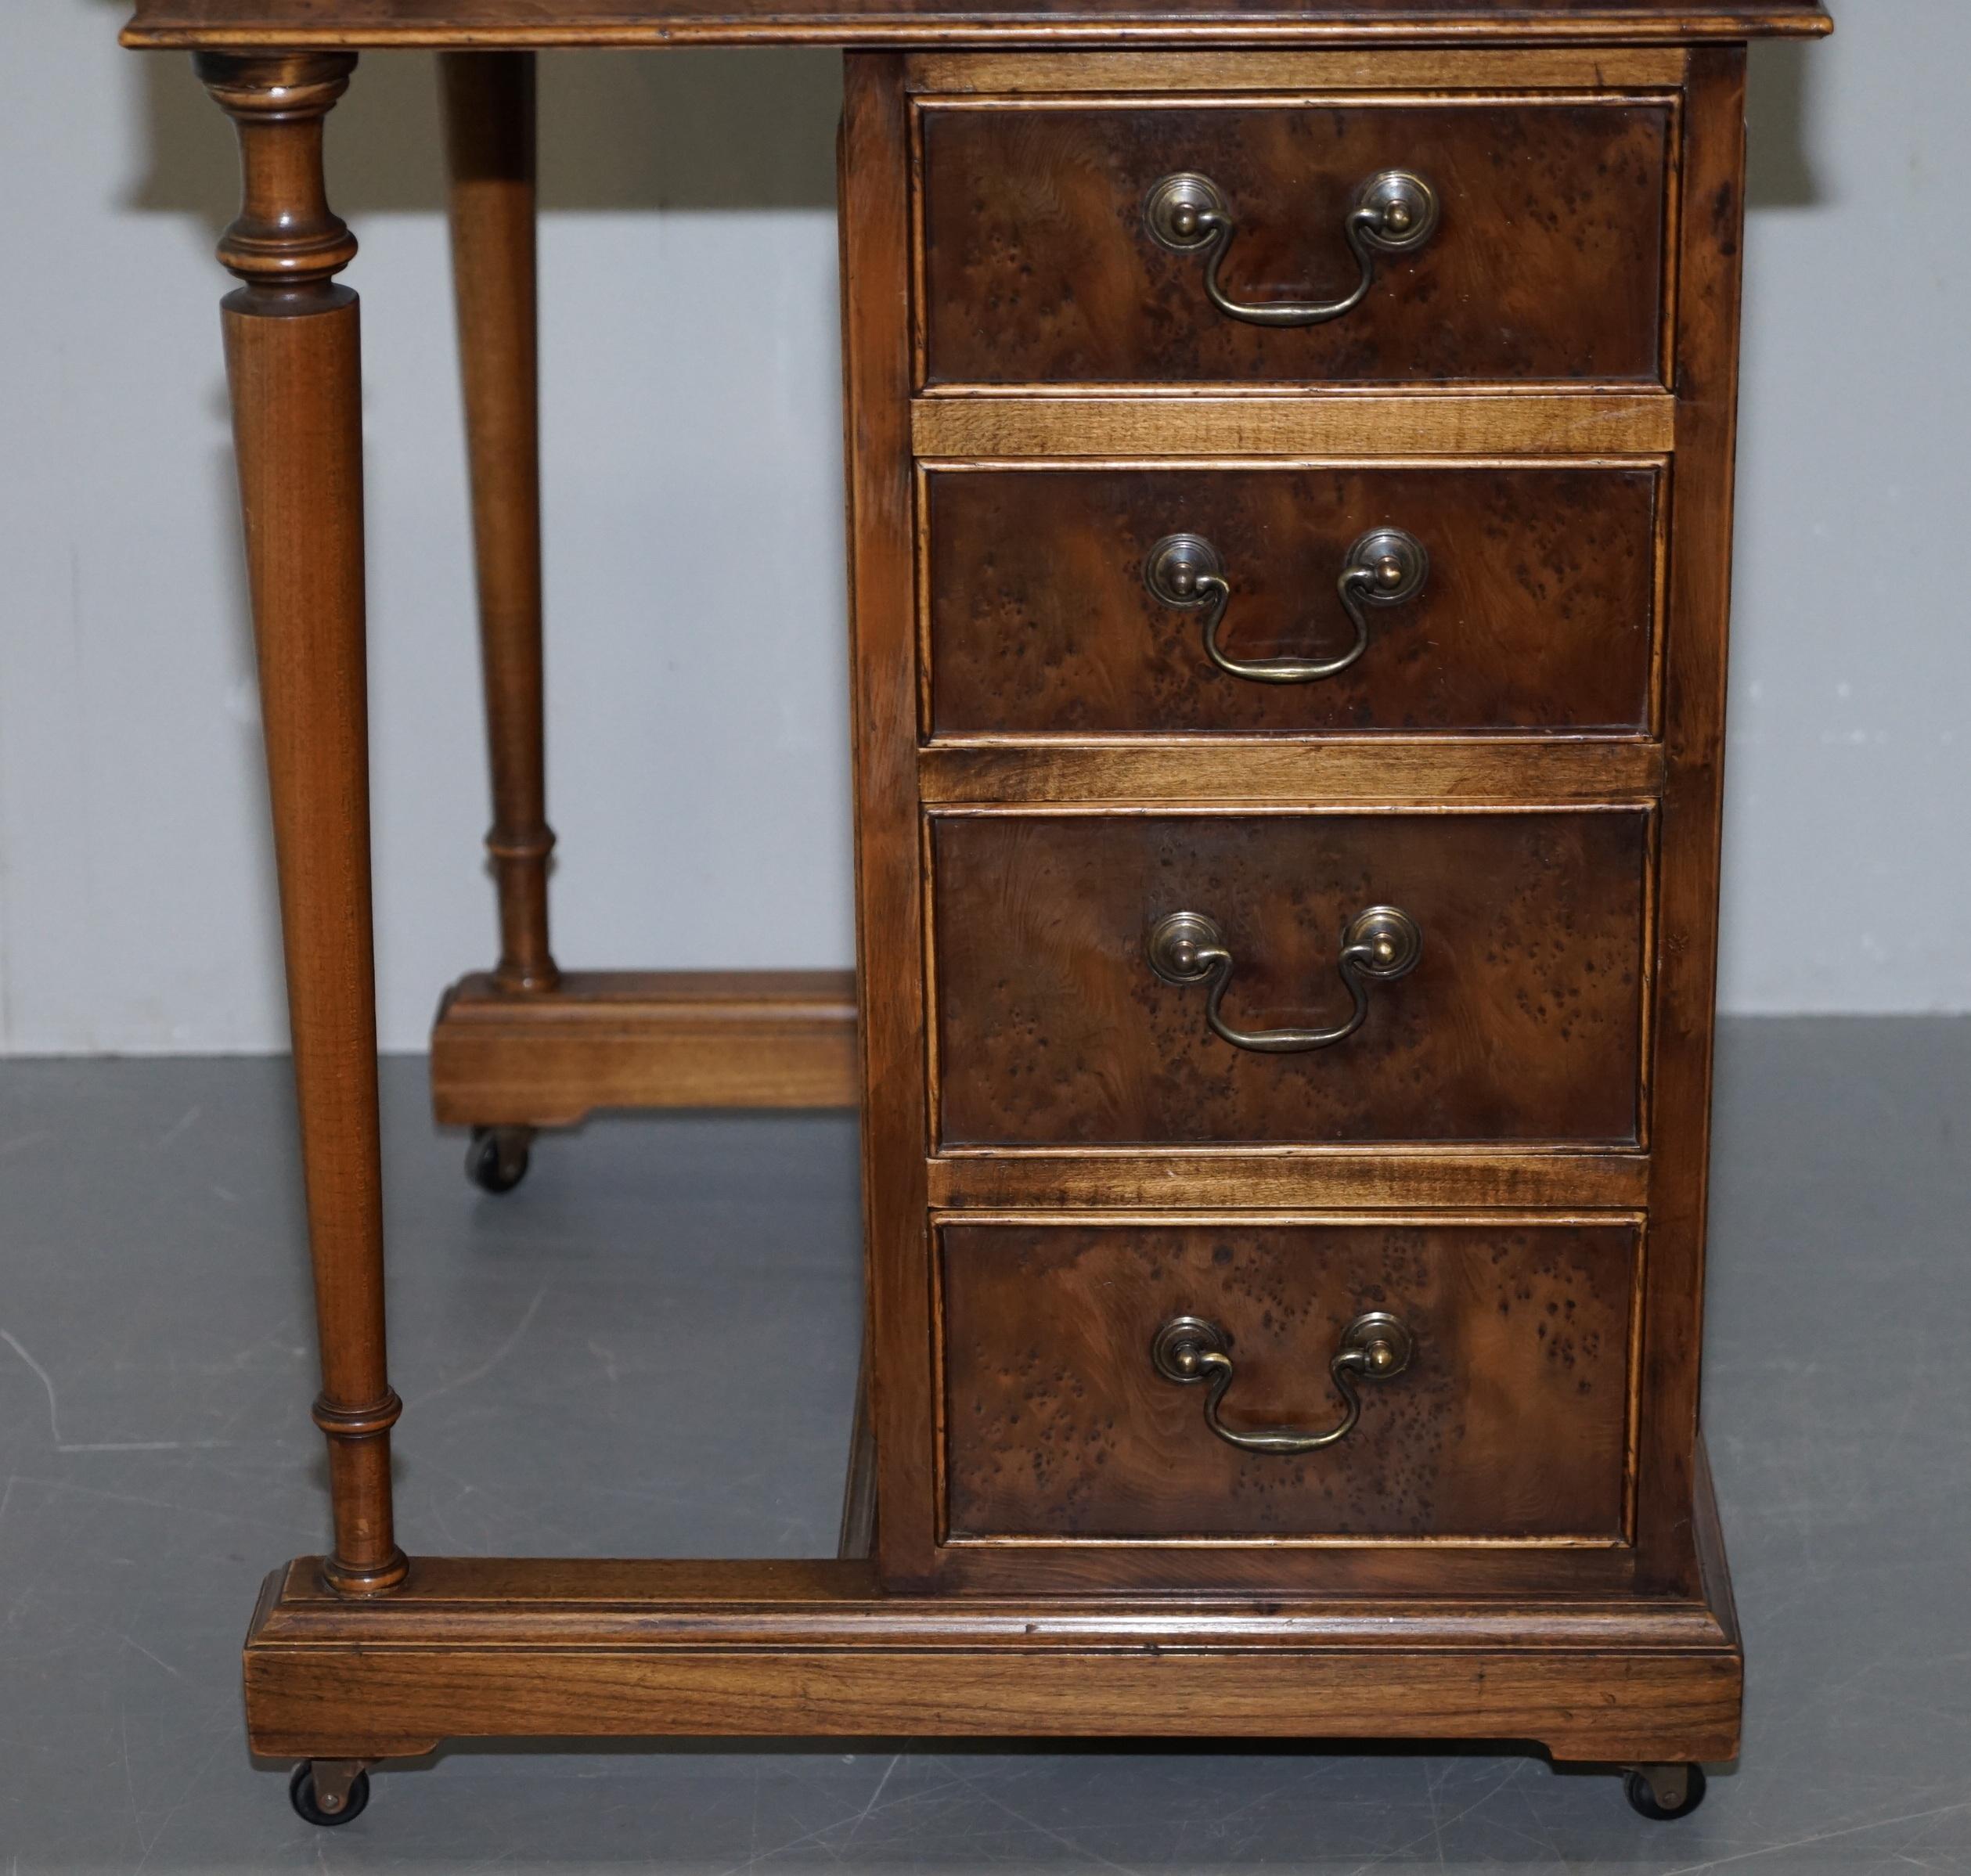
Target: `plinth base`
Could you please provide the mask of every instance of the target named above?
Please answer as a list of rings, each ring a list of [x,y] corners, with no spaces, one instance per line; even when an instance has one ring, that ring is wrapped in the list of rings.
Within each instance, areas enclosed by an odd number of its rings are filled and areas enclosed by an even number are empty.
[[[325,1587],[316,1558],[297,1559],[268,1579],[245,1653],[246,1705],[253,1749],[272,1756],[360,1761],[422,1754],[451,1738],[694,1735],[1173,1736],[1531,1741],[1562,1762],[1717,1763],[1738,1753],[1743,1663],[1707,1479],[1697,1519],[1706,1590],[1700,1599],[1269,1601],[1246,1597],[932,1598],[885,1594],[867,1560],[731,1562],[415,1558],[404,1586],[384,1597],[345,1599]]]

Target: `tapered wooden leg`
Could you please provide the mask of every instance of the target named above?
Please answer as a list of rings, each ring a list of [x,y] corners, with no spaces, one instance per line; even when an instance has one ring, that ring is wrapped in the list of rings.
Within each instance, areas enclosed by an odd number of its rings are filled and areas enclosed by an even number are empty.
[[[323,1572],[335,1589],[359,1593],[392,1588],[407,1572],[393,1534],[388,1433],[401,1409],[386,1372],[369,819],[359,309],[355,295],[333,279],[355,254],[355,240],[326,204],[322,171],[322,120],[344,89],[355,59],[344,55],[201,56],[199,74],[238,127],[245,180],[243,209],[220,243],[219,258],[244,283],[224,301],[223,319],[259,668],[323,1383],[314,1416],[328,1439],[336,1543]]]
[[[541,536],[539,513],[535,164],[535,65],[530,52],[446,53],[440,59],[451,177],[449,207],[469,453],[494,819],[487,843],[495,865],[500,903],[501,956],[494,978],[502,990],[549,990],[559,981],[549,945],[546,874],[554,837],[545,819]]]

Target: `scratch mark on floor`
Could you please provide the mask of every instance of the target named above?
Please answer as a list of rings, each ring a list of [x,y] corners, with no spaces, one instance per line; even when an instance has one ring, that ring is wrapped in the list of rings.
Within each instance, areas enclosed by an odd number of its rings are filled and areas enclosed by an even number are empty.
[[[1436,1857],[1440,1867],[1445,1867],[1444,1829],[1471,1815],[1514,1781],[1521,1770],[1521,1761],[1508,1764],[1503,1776],[1460,1809],[1448,1817],[1443,1816],[1438,1801],[1439,1780],[1427,1774],[1425,1789],[1432,1807],[1432,1820],[1430,1827],[1393,1848],[1376,1853],[1357,1866],[1349,1876],[1363,1876],[1378,1864],[1407,1854],[1434,1838]]]
[[[438,1398],[471,1384],[493,1371],[513,1352],[533,1321],[548,1293],[549,1285],[542,1284],[517,1326],[489,1358],[477,1366],[442,1384],[406,1403],[407,1408],[421,1406]]]
[[[1018,1809],[993,1790],[982,1779],[939,1762],[960,1784],[1023,1826],[1040,1834],[1067,1851],[1123,1876],[1142,1876],[1133,1866],[1114,1860],[1084,1843],[1076,1842]]]
[[[197,1122],[203,1110],[196,1104],[189,1108],[161,1136],[153,1143],[153,1150],[162,1150],[168,1147]]]
[[[217,1441],[186,1442],[176,1440],[79,1442],[64,1442],[60,1437],[57,1390],[49,1374],[12,1333],[0,1328],[0,1337],[41,1382],[48,1398],[51,1435],[55,1452],[63,1454],[157,1452],[214,1449],[232,1442]]]
[[[229,1443],[220,1442],[187,1442],[168,1440],[162,1441],[84,1442],[59,1442],[54,1449],[63,1454],[169,1452],[191,1449],[209,1449]]]
[[[1796,1838],[1665,1871],[1665,1876],[1704,1876],[1704,1873],[1743,1862],[1906,1823],[1922,1821],[1971,1810],[1971,1803],[1958,1803],[1857,1824],[1835,1827]]]
[[[870,1806],[845,1817],[839,1817],[794,1838],[764,1847],[761,1845],[761,1773],[757,1764],[751,1772],[748,1838],[751,1846],[750,1855],[720,1871],[719,1876],[742,1876],[767,1861],[816,1843],[838,1863],[842,1860],[840,1853],[830,1848],[824,1841],[830,1835],[870,1813]],[[929,1784],[892,1802],[890,1809],[941,1798],[964,1782],[949,1774],[942,1784]]]
[[[132,1831],[141,1849],[147,1853],[150,1847],[143,1835],[140,1810],[135,1794],[129,1752],[127,1714],[119,1715],[119,1723],[122,1766],[130,1810]]]
[[[128,1633],[119,1631],[121,1639],[133,1649],[176,1678],[183,1678],[181,1670],[156,1654]]]
[[[846,1839],[841,1847],[843,1854],[852,1846],[861,1827],[875,1809],[888,1783],[900,1763],[903,1754],[893,1755],[868,1801],[852,1822]]]
[[[182,1781],[178,1796],[144,1847],[144,1853],[132,1876],[143,1876],[155,1849],[181,1813],[190,1804],[221,1751],[232,1745],[229,1730],[222,1728],[215,1730],[212,1744],[188,1778]],[[233,1704],[230,1694],[218,1710],[223,1713]]]

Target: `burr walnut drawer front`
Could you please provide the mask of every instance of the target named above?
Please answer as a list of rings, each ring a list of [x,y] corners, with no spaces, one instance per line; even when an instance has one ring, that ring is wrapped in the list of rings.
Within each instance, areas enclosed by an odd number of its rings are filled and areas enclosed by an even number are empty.
[[[931,106],[922,112],[923,375],[928,384],[1468,381],[1661,383],[1671,105],[1667,100],[1522,100]]]
[[[1638,1142],[1651,812],[1636,805],[1585,808],[1218,812],[960,810],[934,815],[931,834],[938,1136],[943,1147],[1501,1141],[1624,1146]]]
[[[1095,1540],[1455,1538],[1619,1543],[1625,1538],[1630,1356],[1637,1297],[1638,1233],[1631,1223],[1085,1225],[1072,1222],[946,1225],[941,1233],[945,1511],[948,1542],[1029,1536]]]
[[[932,734],[1537,731],[1639,735],[1649,730],[1658,589],[1659,469],[1649,466],[933,469],[924,476]]]

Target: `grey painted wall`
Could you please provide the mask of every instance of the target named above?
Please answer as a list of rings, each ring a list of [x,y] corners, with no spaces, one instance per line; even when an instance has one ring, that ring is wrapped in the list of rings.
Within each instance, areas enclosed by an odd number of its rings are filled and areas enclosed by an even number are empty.
[[[831,141],[838,92],[831,54],[787,52],[550,58],[543,84],[552,813],[564,841],[556,881],[557,949],[567,963],[831,965],[851,955]],[[259,1050],[282,1044],[276,939],[214,305],[223,283],[208,254],[234,189],[229,134],[178,59],[118,53],[114,0],[48,0],[0,21],[0,236],[10,271],[0,328],[0,1051]],[[1971,63],[1971,12],[1958,0],[1852,0],[1834,42],[1757,52],[1724,998],[1738,1011],[1971,1009],[1966,700],[1971,685],[1962,543],[1971,365],[1971,211],[1959,183],[1971,157],[1960,75]],[[490,956],[492,898],[477,853],[485,809],[464,500],[429,62],[371,59],[330,131],[336,200],[365,244],[350,277],[366,300],[380,995],[386,1046],[418,1046],[441,985]]]

